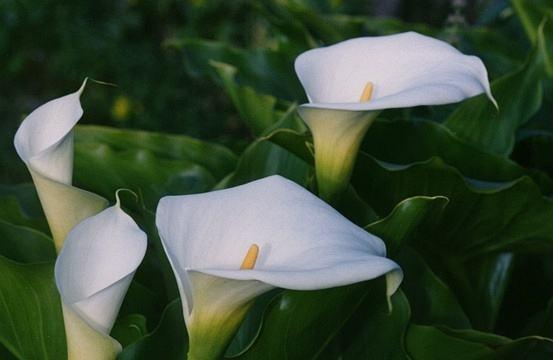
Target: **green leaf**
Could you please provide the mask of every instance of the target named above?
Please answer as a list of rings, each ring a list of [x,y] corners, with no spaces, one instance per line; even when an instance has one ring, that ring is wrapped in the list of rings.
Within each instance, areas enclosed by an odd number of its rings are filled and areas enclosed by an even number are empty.
[[[380,214],[387,212],[403,199],[417,195],[432,196],[448,196],[450,202],[435,226],[428,230],[426,236],[419,236],[411,244],[421,252],[432,268],[455,292],[475,327],[486,329],[493,325],[500,305],[510,267],[510,258],[500,252],[509,251],[538,252],[551,250],[553,245],[552,230],[547,227],[551,222],[547,220],[553,216],[553,202],[543,197],[534,183],[527,177],[508,183],[489,183],[472,181],[462,177],[460,173],[436,158],[423,162],[402,166],[380,162],[362,153],[353,180],[354,186],[362,197]],[[497,209],[502,209],[501,216],[497,216]]]
[[[534,43],[542,42],[540,51],[543,51],[543,55],[545,60],[546,69],[550,76],[553,76],[553,6],[551,2],[547,0],[511,0],[513,7],[517,14],[530,40]],[[545,27],[540,30],[540,26]]]
[[[432,271],[421,256],[414,250],[408,247],[404,247],[397,259],[404,272],[404,280],[402,284],[402,288],[410,302],[412,313],[412,320],[414,323],[432,325],[430,324],[446,325],[455,328],[470,328],[471,324],[451,289]]]
[[[186,359],[187,349],[187,336],[182,312],[182,308],[180,300],[173,300],[166,308],[159,324],[155,330],[146,336],[123,349],[122,353],[118,356],[118,360],[138,360],[142,359],[147,360],[153,359],[176,360]]]
[[[54,360],[66,358],[65,332],[59,297],[53,278],[53,263],[29,264],[19,264],[0,256],[0,320],[0,344],[19,360],[36,359],[45,359]]]
[[[553,153],[553,134],[548,132],[543,131],[537,132],[538,131],[528,133],[517,142],[513,156],[518,162],[527,167],[541,170],[547,173],[551,177],[553,177],[553,158],[549,154]]]
[[[125,150],[147,150],[157,157],[186,161],[203,167],[217,179],[224,177],[235,168],[237,157],[229,150],[222,146],[181,135],[175,135],[135,130],[125,130],[99,126],[90,126],[78,125],[75,134],[76,144],[89,142],[106,144],[116,151]]]
[[[494,349],[484,343],[469,340],[448,335],[439,328],[430,326],[414,325],[410,325],[407,332],[406,343],[407,349],[412,358],[430,360],[436,359],[467,360],[477,360],[496,359]],[[500,339],[501,343],[507,341],[507,339]]]
[[[383,297],[367,296],[356,312],[346,324],[339,335],[327,347],[318,359],[343,359],[347,360],[368,359],[409,359],[404,343],[404,338],[410,318],[410,305],[403,293],[400,289],[391,299],[391,310]]]
[[[118,151],[105,144],[89,142],[85,143],[77,143],[75,147],[75,162],[74,181],[77,186],[91,191],[112,200],[117,189],[128,188],[142,195],[146,207],[154,210],[160,197],[170,194],[185,194],[209,191],[216,184],[216,180],[211,173],[201,166],[185,160],[170,159],[156,156],[153,152],[146,150],[131,149]]]
[[[131,344],[139,340],[144,337],[147,333],[146,323],[146,319],[143,315],[139,314],[131,314],[124,317],[119,317],[113,327],[111,331],[110,335],[118,341],[123,346],[121,347],[126,347]]]
[[[553,246],[553,235],[546,219],[553,215],[553,202],[543,196],[533,181],[527,177],[505,183],[494,183],[478,181],[465,178],[456,170],[437,158],[408,165],[400,165],[381,162],[365,154],[360,154],[357,169],[353,177],[353,183],[360,195],[368,201],[380,214],[389,212],[395,205],[406,198],[416,196],[445,196],[451,201],[446,208],[437,230],[441,236],[432,240],[432,247],[449,248],[449,253],[456,253],[468,257],[510,250],[534,252],[549,249]],[[502,209],[502,217],[496,216],[496,209]]]
[[[538,50],[534,50],[527,62],[519,69],[500,78],[492,83],[491,90],[499,106],[499,110],[495,108],[491,101],[483,94],[467,100],[452,113],[446,120],[444,124],[456,135],[463,140],[484,151],[506,157],[510,154],[513,148],[517,129],[526,122],[539,110],[542,100],[542,88],[541,83],[542,69],[539,63]]]
[[[370,281],[349,286],[317,291],[285,291],[274,300],[269,306],[265,316],[264,324],[256,341],[239,359],[304,359],[313,358],[323,350],[325,345],[330,341],[367,296],[379,296],[384,299],[384,291],[377,291]]]
[[[490,154],[467,143],[456,136],[446,127],[440,124],[426,120],[392,121],[378,119],[371,127],[365,137],[362,150],[380,160],[397,164],[410,164],[415,162],[424,161],[435,156],[439,157],[448,164],[458,169],[464,176],[480,180],[501,182],[514,180],[524,175],[529,175],[539,184],[542,189],[550,191],[553,189],[553,181],[543,174],[539,172],[527,170],[511,160],[498,155]]]
[[[427,197],[420,196],[406,199],[395,206],[391,213],[384,218],[365,227],[367,231],[383,239],[386,242],[387,252],[393,256],[398,253],[403,244],[406,244],[413,237],[418,228],[430,219],[434,219],[441,215],[448,202],[447,198],[438,196],[436,197]]]
[[[438,327],[411,325],[408,330],[406,341],[408,352],[416,359],[441,359],[464,360],[503,359],[507,360],[530,359],[542,360],[550,359],[553,354],[553,340],[540,337],[527,337],[514,340],[493,334],[480,332],[472,330],[455,330],[444,327]]]
[[[278,174],[303,185],[307,183],[307,178],[311,170],[310,166],[297,156],[280,146],[263,139],[259,139],[250,145],[243,153],[238,163],[236,170],[227,178],[217,185],[217,188],[221,188],[235,186],[267,176]]]
[[[524,330],[524,333],[530,335],[539,335],[544,337],[553,338],[553,298],[551,298],[548,303],[546,309],[538,314],[536,314],[532,320],[527,326]]]
[[[286,48],[278,49],[263,48],[249,49],[238,48],[222,42],[199,39],[174,39],[166,44],[183,52],[188,72],[196,76],[204,76],[209,75],[216,77],[215,70],[209,65],[213,61],[229,64],[237,69],[237,81],[239,85],[249,86],[264,94],[271,94],[278,98],[293,101],[305,98],[303,90],[293,71],[293,59],[299,54],[297,50],[290,52]]]
[[[131,316],[139,314],[145,318],[147,326],[151,327],[159,322],[165,306],[163,294],[155,289],[151,289],[139,282],[139,278],[144,277],[143,272],[152,277],[154,277],[157,273],[150,267],[148,263],[142,263],[139,272],[133,280],[126,294],[120,309],[118,316],[123,317]]]
[[[17,225],[24,226],[39,230],[43,232],[49,232],[47,224],[44,218],[32,218],[27,215],[22,208],[20,202],[16,197],[12,196],[5,196],[7,197],[0,196],[0,219],[7,222]]]
[[[48,232],[49,230],[34,184],[30,183],[24,183],[15,185],[0,185],[0,219],[10,222],[17,225],[29,226],[44,232]]]
[[[274,109],[278,99],[272,96],[260,94],[251,87],[247,86],[237,86],[235,78],[237,72],[237,68],[231,65],[219,62],[212,62],[210,63],[215,69],[221,80],[226,91],[229,95],[240,116],[255,136],[260,136],[263,132],[277,121],[279,117]]]
[[[255,341],[260,333],[262,325],[263,325],[265,312],[273,300],[282,290],[278,289],[275,289],[255,299],[254,304],[247,314],[225,354],[225,358],[231,358],[239,356],[249,349]]]
[[[0,220],[0,255],[5,257],[11,260],[23,263],[28,263],[52,261],[56,259],[56,253],[52,239],[44,234],[31,228],[16,225]]]
[[[413,320],[418,323],[429,324],[442,324],[462,328],[470,327],[470,323],[454,295],[447,285],[431,270],[420,255],[408,246],[403,245],[416,240],[417,236],[425,236],[423,230],[431,224],[435,224],[436,220],[440,218],[448,202],[446,197],[425,197],[419,196],[404,200],[395,206],[392,212],[384,218],[367,226],[366,230],[382,238],[386,243],[388,252],[392,258],[398,262],[402,268],[405,276],[402,287],[410,302],[413,313]]]

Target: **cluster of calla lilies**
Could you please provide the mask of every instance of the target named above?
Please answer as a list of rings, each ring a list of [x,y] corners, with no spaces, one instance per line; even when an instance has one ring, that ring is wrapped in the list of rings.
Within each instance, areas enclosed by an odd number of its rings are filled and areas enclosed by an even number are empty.
[[[388,297],[397,290],[403,278],[401,267],[386,257],[386,249],[382,240],[352,223],[332,207],[347,187],[362,138],[380,111],[385,109],[452,103],[485,92],[493,103],[485,67],[477,57],[464,55],[444,42],[411,32],[388,36],[357,38],[328,47],[307,51],[296,58],[295,69],[310,102],[299,107],[299,113],[313,134],[316,177],[319,197],[293,182],[278,176],[272,176],[232,188],[194,195],[168,196],[161,199],[156,211],[156,224],[165,252],[174,272],[182,302],[184,318],[189,338],[189,359],[216,359],[221,357],[255,298],[274,288],[309,290],[331,288],[386,276]],[[147,236],[121,208],[118,196],[114,206],[108,207],[108,201],[100,196],[72,186],[73,162],[73,128],[83,115],[79,97],[86,86],[86,80],[78,91],[42,105],[25,118],[15,136],[15,148],[31,173],[58,252],[55,268],[55,280],[61,297],[69,359],[115,359],[122,346],[109,335],[130,283],[147,250]]]

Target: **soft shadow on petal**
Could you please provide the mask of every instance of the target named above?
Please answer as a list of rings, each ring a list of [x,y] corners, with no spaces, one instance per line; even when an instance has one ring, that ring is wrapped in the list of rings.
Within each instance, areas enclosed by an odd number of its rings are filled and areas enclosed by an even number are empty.
[[[133,220],[116,205],[105,210],[100,213],[85,220],[74,227],[69,233],[56,262],[55,271],[56,283],[60,293],[66,316],[66,329],[69,349],[76,344],[104,340],[110,343],[115,341],[108,336],[135,272],[145,255],[147,244],[146,234],[139,228]],[[89,335],[96,332],[100,335]],[[71,323],[71,318],[77,323]]]
[[[113,308],[118,308],[135,271],[143,259],[147,245],[146,235],[127,214],[116,205],[109,208],[96,215],[85,220],[74,227],[70,232],[56,262],[55,271],[56,282],[64,303],[68,305],[77,304],[76,308],[108,332],[113,324],[117,311],[113,312]]]

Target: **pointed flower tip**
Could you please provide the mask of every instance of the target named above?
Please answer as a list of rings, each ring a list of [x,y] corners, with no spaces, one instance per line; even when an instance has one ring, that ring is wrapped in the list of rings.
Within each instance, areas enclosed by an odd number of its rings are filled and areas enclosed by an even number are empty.
[[[487,95],[488,99],[491,101],[495,108],[498,113],[500,110],[498,102],[496,100],[490,90],[489,92],[488,90]]]
[[[81,86],[77,91],[76,93],[80,96],[83,92],[89,79],[88,77],[85,77]]]
[[[116,201],[115,206],[119,208],[121,207],[121,203],[119,193],[125,191],[129,193],[132,194],[137,202],[139,201],[139,197],[135,192],[130,189],[125,188],[121,188],[117,190],[116,189],[115,195]]]

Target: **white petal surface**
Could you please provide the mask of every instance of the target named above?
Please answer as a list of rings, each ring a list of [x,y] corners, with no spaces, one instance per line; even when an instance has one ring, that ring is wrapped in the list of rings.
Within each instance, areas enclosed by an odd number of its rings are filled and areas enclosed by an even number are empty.
[[[73,93],[51,101],[39,107],[24,119],[15,136],[14,143],[18,154],[27,166],[32,177],[52,234],[57,252],[60,249],[68,233],[73,226],[86,218],[99,212],[107,206],[107,201],[98,195],[71,186],[73,166],[73,128],[79,120],[83,113],[79,99],[86,83],[86,79],[79,90]]]
[[[79,90],[71,94],[53,100],[39,107],[24,119],[15,136],[14,143],[17,152],[21,159],[35,171],[56,181],[66,184],[71,184],[73,164],[73,137],[71,131],[83,114],[80,102],[80,96],[86,83],[86,79]]]
[[[442,41],[413,32],[409,32],[386,36],[357,38],[326,47],[310,50],[297,57],[295,64],[296,72],[307,94],[310,103],[302,106],[362,111],[409,107],[423,105],[436,105],[457,102],[484,92],[495,103],[491,94],[486,68],[478,57],[464,55],[450,45]],[[370,101],[358,102],[368,81],[374,84],[373,96]]]
[[[394,271],[389,288],[391,292],[395,291],[401,281],[401,271],[398,265],[386,258],[385,245],[381,240],[352,223],[327,204],[300,186],[279,176],[271,176],[242,186],[203,194],[167,197],[163,198],[157,208],[156,223],[166,252],[177,276],[185,308],[190,314],[193,298],[190,272],[198,272],[236,280],[256,280],[269,285],[291,289],[306,290],[328,288],[371,279]],[[250,246],[255,243],[259,246],[260,251],[254,270],[238,270]]]
[[[55,271],[56,282],[62,298],[63,303],[69,306],[87,321],[91,326],[105,334],[109,333],[135,271],[143,259],[147,245],[147,239],[145,234],[136,224],[133,220],[116,205],[105,210],[100,213],[85,220],[74,227],[69,233],[62,249],[56,262]]]

